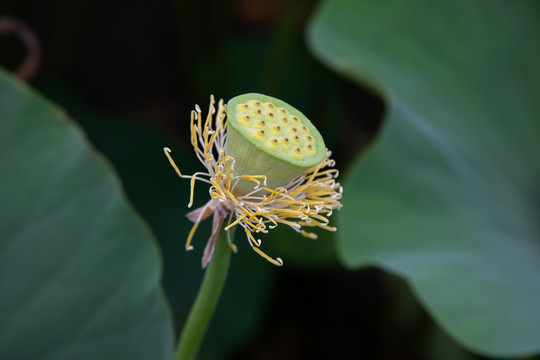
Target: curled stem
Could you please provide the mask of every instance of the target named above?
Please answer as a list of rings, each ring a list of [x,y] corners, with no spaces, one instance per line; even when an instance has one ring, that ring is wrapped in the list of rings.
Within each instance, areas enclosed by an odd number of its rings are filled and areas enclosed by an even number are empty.
[[[194,360],[198,354],[201,344],[210,322],[216,307],[226,279],[230,262],[231,250],[228,245],[226,232],[222,229],[217,240],[214,253],[208,267],[205,271],[203,280],[195,301],[182,331],[180,335],[177,347],[175,351],[174,360]]]

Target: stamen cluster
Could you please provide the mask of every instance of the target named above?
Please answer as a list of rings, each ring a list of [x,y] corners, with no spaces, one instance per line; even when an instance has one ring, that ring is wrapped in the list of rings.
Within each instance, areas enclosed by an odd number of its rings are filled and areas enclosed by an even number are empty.
[[[325,160],[296,177],[286,184],[277,188],[268,188],[265,174],[239,175],[234,174],[235,159],[225,154],[226,134],[226,107],[223,100],[219,101],[216,113],[214,96],[211,96],[208,114],[204,120],[200,107],[196,104],[196,109],[191,112],[191,142],[198,158],[205,167],[207,172],[198,172],[192,175],[182,175],[171,156],[169,147],[163,150],[179,177],[191,179],[189,208],[193,205],[194,186],[197,180],[210,184],[209,193],[211,200],[204,206],[187,215],[195,223],[188,237],[185,250],[192,250],[191,242],[199,222],[214,214],[214,230],[203,255],[203,268],[207,264],[211,257],[219,229],[224,220],[227,220],[226,231],[237,225],[242,227],[253,250],[270,262],[280,267],[284,262],[279,258],[274,259],[260,249],[261,240],[254,237],[254,233],[266,233],[280,224],[289,226],[304,236],[313,239],[317,238],[317,234],[304,230],[308,227],[318,227],[331,231],[336,231],[335,227],[329,226],[328,217],[332,215],[333,210],[341,208],[342,187],[336,180],[339,170],[333,169],[335,162],[330,158],[331,152],[327,150]],[[247,193],[235,191],[236,186],[241,179],[253,182],[253,190]],[[228,236],[229,245],[234,252],[238,250]]]

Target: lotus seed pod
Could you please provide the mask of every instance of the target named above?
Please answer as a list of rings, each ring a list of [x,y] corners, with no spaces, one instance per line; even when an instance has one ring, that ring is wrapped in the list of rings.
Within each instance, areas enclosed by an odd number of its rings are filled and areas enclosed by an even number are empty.
[[[268,187],[275,188],[286,184],[295,177],[310,168],[320,163],[325,159],[326,149],[322,136],[306,116],[293,107],[278,99],[257,93],[249,93],[232,98],[227,104],[227,114],[228,124],[226,150],[226,154],[235,158],[234,175],[266,175]],[[253,190],[254,184],[246,180],[241,180],[234,191],[241,193],[246,193]]]

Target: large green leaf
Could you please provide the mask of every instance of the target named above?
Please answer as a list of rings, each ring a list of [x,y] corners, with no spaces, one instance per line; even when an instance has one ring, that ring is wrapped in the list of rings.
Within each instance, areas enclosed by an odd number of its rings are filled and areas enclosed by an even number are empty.
[[[117,179],[106,162],[90,148],[79,128],[68,120],[65,113],[5,73],[0,71],[0,273],[0,359],[170,359],[172,350],[172,327],[169,313],[160,285],[161,266],[156,245],[149,230],[126,202]]]
[[[380,0],[337,0],[324,2],[309,29],[312,50],[331,67],[360,82],[366,82],[386,97],[388,108],[382,131],[366,155],[353,164],[345,181],[344,207],[340,214],[340,254],[344,263],[353,268],[370,264],[375,264],[406,277],[422,302],[440,324],[463,344],[476,351],[495,356],[517,356],[540,351],[540,48],[540,3],[536,1],[480,1],[458,0],[448,2]]]

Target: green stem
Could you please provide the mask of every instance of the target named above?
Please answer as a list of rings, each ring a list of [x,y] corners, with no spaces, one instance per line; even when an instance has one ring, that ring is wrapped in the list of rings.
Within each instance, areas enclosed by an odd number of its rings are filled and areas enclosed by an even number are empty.
[[[216,242],[215,249],[211,260],[205,272],[203,280],[197,296],[183,329],[180,335],[178,344],[174,356],[174,360],[192,360],[196,358],[203,339],[216,307],[226,279],[230,262],[231,250],[228,246],[225,231],[222,230]]]

